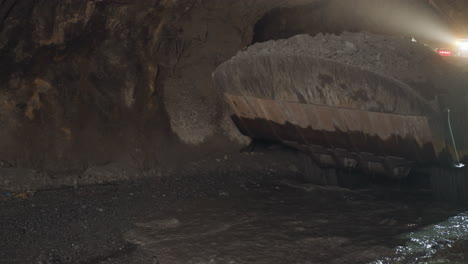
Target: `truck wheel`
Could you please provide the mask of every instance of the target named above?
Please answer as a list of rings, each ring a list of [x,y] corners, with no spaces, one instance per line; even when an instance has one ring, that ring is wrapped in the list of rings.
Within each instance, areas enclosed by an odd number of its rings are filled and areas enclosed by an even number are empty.
[[[333,168],[320,168],[316,163],[309,155],[300,153],[300,157],[302,166],[302,180],[308,183],[319,185],[332,186],[338,186],[337,170]]]

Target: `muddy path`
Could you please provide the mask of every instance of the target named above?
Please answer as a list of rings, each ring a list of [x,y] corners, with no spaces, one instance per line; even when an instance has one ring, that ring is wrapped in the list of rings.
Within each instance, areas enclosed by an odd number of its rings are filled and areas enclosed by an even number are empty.
[[[466,246],[468,235],[468,217],[463,208],[433,202],[428,192],[424,190],[410,192],[402,188],[371,187],[359,190],[308,185],[292,179],[264,179],[253,181],[207,184],[200,187],[195,184],[181,181],[166,182],[150,180],[112,185],[40,192],[28,197],[4,198],[0,203],[0,263],[157,263],[164,264],[187,263],[302,263],[422,263],[467,263]]]

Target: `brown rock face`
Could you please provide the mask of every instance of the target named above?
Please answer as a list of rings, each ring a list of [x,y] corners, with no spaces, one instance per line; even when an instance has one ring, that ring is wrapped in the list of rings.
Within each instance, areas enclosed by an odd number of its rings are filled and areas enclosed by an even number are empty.
[[[319,11],[329,1],[309,0],[116,0],[46,0],[34,1],[0,0],[0,159],[9,166],[31,168],[48,171],[82,170],[92,165],[119,162],[131,163],[140,168],[150,168],[183,160],[198,159],[208,153],[236,151],[245,140],[233,125],[221,94],[212,84],[211,75],[213,69],[253,42],[255,23],[273,9],[306,5]],[[264,34],[263,40],[274,37]]]
[[[128,5],[124,3],[89,1],[45,1],[22,3],[11,1],[10,12],[5,14],[2,35],[2,117],[4,126],[2,130],[9,139],[0,141],[9,146],[2,146],[2,158],[14,161],[17,166],[49,169],[78,168],[89,162],[106,162],[110,159],[123,158],[119,155],[143,143],[136,127],[145,125],[149,115],[157,116],[155,110],[159,103],[150,84],[157,78],[158,69],[154,52],[149,48],[158,36],[157,28],[165,18],[153,15],[165,7],[155,5],[145,9],[148,4]]]
[[[163,153],[167,153],[181,142],[194,145],[205,143],[218,134],[226,134],[224,130],[230,130],[231,137],[237,136],[224,116],[222,101],[211,86],[210,75],[213,68],[231,55],[242,46],[244,25],[238,25],[238,14],[222,14],[219,7],[205,6],[195,1],[108,1],[1,1],[1,18],[3,22],[0,41],[1,55],[1,102],[2,136],[0,140],[1,158],[10,161],[17,166],[47,169],[79,168],[95,163],[104,163],[116,160],[131,161],[135,160],[148,166],[157,164]],[[222,19],[237,19],[231,22]]]

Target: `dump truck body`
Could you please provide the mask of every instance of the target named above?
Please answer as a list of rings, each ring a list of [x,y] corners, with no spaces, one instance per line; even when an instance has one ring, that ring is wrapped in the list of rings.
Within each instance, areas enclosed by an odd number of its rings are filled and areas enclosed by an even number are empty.
[[[225,63],[218,68],[214,75],[217,86],[222,89],[234,113],[233,120],[243,134],[253,138],[273,140],[295,147],[309,153],[320,165],[347,168],[355,168],[375,173],[383,173],[398,177],[407,174],[409,166],[416,164],[429,164],[437,162],[445,153],[445,143],[438,110],[438,106],[420,96],[404,83],[355,67],[316,57],[282,54],[273,56],[261,55],[238,58]]]

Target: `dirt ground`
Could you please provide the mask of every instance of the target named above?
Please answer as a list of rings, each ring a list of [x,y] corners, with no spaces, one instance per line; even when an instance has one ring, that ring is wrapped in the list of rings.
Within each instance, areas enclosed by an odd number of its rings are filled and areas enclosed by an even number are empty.
[[[0,263],[148,263],[152,264],[215,263],[413,263],[426,259],[440,263],[467,263],[466,242],[468,231],[468,217],[464,219],[463,208],[433,202],[427,190],[422,189],[410,191],[403,185],[370,185],[363,189],[354,190],[337,187],[323,187],[307,184],[293,176],[277,177],[266,171],[256,175],[237,174],[228,178],[217,175],[200,175],[192,177],[168,178],[163,177],[116,184],[53,190],[15,195],[3,193],[0,202]],[[433,225],[449,220],[449,227],[462,226],[449,239],[432,230],[439,230]],[[408,243],[415,240],[411,235],[417,236],[420,231],[431,243],[432,251],[428,252]]]

